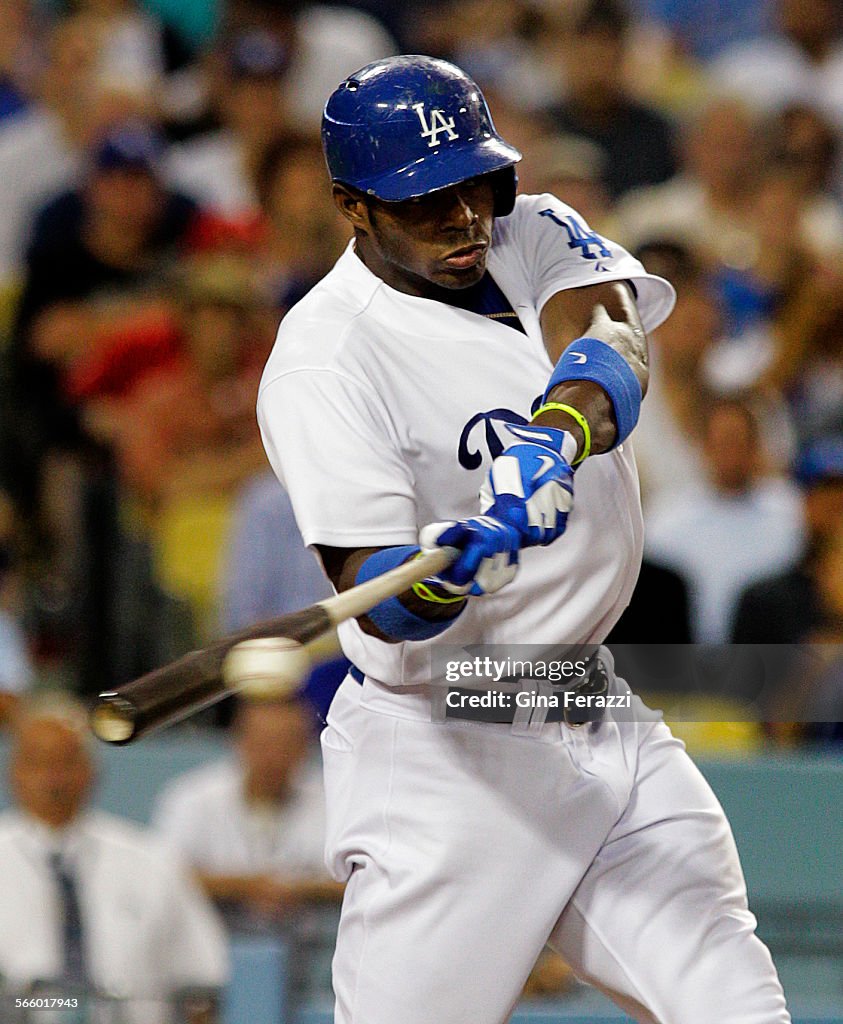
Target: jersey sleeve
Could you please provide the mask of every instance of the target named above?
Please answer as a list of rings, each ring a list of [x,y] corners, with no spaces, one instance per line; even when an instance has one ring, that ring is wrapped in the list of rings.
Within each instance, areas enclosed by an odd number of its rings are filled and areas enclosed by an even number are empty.
[[[287,490],[305,543],[345,547],[380,546],[416,543],[418,530],[412,475],[399,449],[390,419],[375,391],[345,374],[329,368],[305,368],[288,371],[263,384],[258,401],[258,419],[266,452],[274,471]]]
[[[519,197],[516,208],[514,229],[518,234],[519,247],[523,255],[536,309],[539,313],[548,300],[559,291],[618,280],[630,280],[635,287],[637,304],[645,331],[651,331],[660,325],[671,312],[675,301],[675,290],[665,279],[647,273],[642,264],[618,244],[595,233],[578,213],[555,197],[547,194]]]

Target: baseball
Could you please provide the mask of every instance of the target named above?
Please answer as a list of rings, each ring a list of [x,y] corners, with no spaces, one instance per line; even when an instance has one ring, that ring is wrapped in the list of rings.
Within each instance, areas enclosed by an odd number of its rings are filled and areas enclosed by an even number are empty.
[[[225,683],[251,697],[261,699],[271,699],[288,696],[298,689],[310,669],[311,659],[304,647],[294,639],[269,637],[243,641],[231,649],[223,662],[222,672]]]

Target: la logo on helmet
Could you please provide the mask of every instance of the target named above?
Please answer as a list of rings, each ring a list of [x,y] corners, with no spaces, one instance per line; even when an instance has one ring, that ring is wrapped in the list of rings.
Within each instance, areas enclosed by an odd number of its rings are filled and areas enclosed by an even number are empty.
[[[454,119],[446,117],[440,109],[432,109],[430,116],[430,122],[427,121],[423,101],[413,105],[412,109],[417,113],[422,127],[421,137],[429,139],[428,145],[431,149],[439,144],[439,134],[446,133],[450,142],[460,137],[454,130]]]

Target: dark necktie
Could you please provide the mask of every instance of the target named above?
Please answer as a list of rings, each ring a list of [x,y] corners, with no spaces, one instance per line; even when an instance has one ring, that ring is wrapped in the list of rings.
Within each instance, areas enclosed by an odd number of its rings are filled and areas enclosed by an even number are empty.
[[[51,866],[54,876],[60,901],[62,936],[62,945],[64,953],[63,981],[81,987],[85,985],[88,979],[85,960],[83,920],[79,900],[76,879],[59,853],[53,853],[50,857]]]

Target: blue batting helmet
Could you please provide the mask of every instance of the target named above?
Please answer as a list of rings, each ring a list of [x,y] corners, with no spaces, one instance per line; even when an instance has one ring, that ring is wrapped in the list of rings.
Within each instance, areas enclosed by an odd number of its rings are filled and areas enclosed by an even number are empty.
[[[373,62],[350,76],[329,96],[322,118],[323,147],[332,181],[348,185],[390,203],[425,195],[480,175],[498,171],[495,181],[495,216],[505,216],[513,210],[517,180],[514,167],[522,154],[497,134],[483,94],[471,78],[458,68],[444,60],[418,55],[402,55]]]

